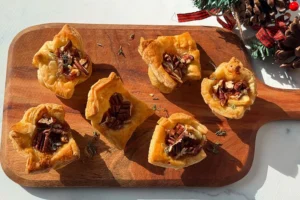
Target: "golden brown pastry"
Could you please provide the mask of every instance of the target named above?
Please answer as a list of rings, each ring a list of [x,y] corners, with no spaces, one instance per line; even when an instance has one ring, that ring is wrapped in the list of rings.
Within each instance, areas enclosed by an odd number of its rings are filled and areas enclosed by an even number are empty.
[[[216,114],[221,115],[225,117],[234,119],[238,119],[242,118],[245,112],[254,102],[257,95],[255,78],[252,72],[243,66],[243,64],[237,59],[233,57],[229,62],[225,62],[220,64],[215,71],[211,74],[209,78],[204,78],[201,85],[201,93],[203,97],[206,104],[208,104],[212,111]]]
[[[201,76],[200,55],[199,51],[195,42],[192,38],[188,32],[179,35],[173,36],[160,36],[156,39],[145,40],[143,37],[140,40],[140,44],[138,50],[143,59],[148,66],[148,74],[151,82],[153,86],[157,87],[162,93],[170,93],[177,87],[187,80],[200,80]]]
[[[136,98],[132,95],[125,89],[121,80],[113,71],[108,78],[103,78],[93,85],[89,91],[87,104],[85,113],[86,119],[90,120],[93,127],[107,138],[115,147],[119,149],[123,149],[136,128],[146,120],[150,116],[155,112],[144,103]]]
[[[186,167],[194,164],[199,162],[205,158],[206,154],[203,149],[203,147],[207,140],[206,138],[207,128],[192,117],[183,113],[176,113],[167,118],[160,118],[153,134],[150,145],[148,158],[148,162],[154,165],[167,168],[173,168],[178,169]]]
[[[11,140],[14,146],[19,152],[24,154],[28,157],[26,166],[26,170],[28,173],[33,172],[40,172],[48,170],[51,168],[56,169],[62,168],[80,157],[80,153],[75,141],[72,137],[71,130],[65,119],[64,121],[65,112],[62,106],[55,104],[42,104],[38,106],[28,109],[25,113],[21,121],[13,125],[9,134]]]
[[[76,85],[87,80],[90,76],[92,72],[92,63],[90,59],[83,49],[83,44],[82,39],[80,35],[76,29],[68,25],[64,25],[61,31],[54,37],[53,41],[47,41],[40,49],[35,55],[33,59],[33,65],[38,68],[38,79],[41,84],[52,91],[57,95],[63,98],[68,99],[72,97]]]

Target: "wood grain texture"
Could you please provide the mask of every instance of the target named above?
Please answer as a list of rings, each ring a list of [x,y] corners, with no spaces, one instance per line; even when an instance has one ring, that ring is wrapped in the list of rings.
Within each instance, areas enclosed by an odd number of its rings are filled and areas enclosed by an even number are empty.
[[[31,63],[33,56],[46,40],[52,40],[53,36],[60,30],[63,24],[47,24],[28,28],[17,35],[10,46],[8,59],[6,89],[3,116],[3,124],[1,158],[1,164],[6,174],[14,181],[24,186],[43,187],[88,186],[154,187],[177,186],[223,186],[234,182],[246,175],[250,168],[253,160],[257,130],[264,124],[273,120],[292,119],[299,119],[300,115],[299,99],[300,95],[299,91],[275,89],[265,85],[257,79],[258,96],[254,104],[241,120],[229,120],[216,118],[204,102],[200,92],[200,81],[187,83],[170,95],[163,95],[151,85],[147,73],[147,67],[137,51],[140,37],[155,38],[159,35],[175,35],[188,30],[198,44],[201,56],[202,76],[207,77],[213,70],[213,66],[208,62],[211,61],[217,65],[224,61],[228,61],[233,56],[237,57],[250,69],[250,63],[242,43],[238,37],[231,32],[223,29],[211,27],[144,26],[120,25],[87,25],[73,24],[83,37],[85,49],[90,56],[94,64],[91,78],[76,87],[74,96],[68,100],[59,98],[38,83],[36,70]],[[42,103],[53,103],[62,104],[66,111],[66,119],[73,130],[74,137],[82,151],[92,137],[93,130],[89,122],[84,119],[84,111],[88,92],[91,85],[101,78],[108,76],[112,70],[120,75],[127,89],[138,98],[151,106],[156,104],[158,108],[166,108],[170,114],[176,112],[182,112],[193,115],[210,130],[208,134],[208,139],[213,142],[223,143],[219,154],[215,155],[207,152],[208,156],[204,161],[182,170],[165,169],[151,165],[147,161],[148,150],[151,137],[156,123],[160,116],[165,116],[164,112],[158,111],[136,130],[123,152],[111,147],[103,137],[95,144],[99,154],[92,159],[83,161],[79,160],[58,171],[51,170],[50,173],[29,175],[25,173],[25,167],[26,159],[17,153],[13,148],[8,136],[11,125],[19,121],[27,109]],[[227,131],[227,137],[218,137],[213,133],[221,127]],[[123,48],[126,57],[117,55],[120,44]],[[153,100],[149,93],[154,93],[159,100]],[[134,40],[128,39],[132,33],[136,34]],[[103,48],[96,44],[101,43]]]

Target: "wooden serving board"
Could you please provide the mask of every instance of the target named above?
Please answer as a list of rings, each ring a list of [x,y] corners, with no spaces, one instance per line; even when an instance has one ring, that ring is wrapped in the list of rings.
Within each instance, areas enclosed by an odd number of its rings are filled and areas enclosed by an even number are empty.
[[[160,35],[173,35],[188,31],[198,44],[201,56],[202,74],[206,78],[214,69],[210,62],[218,65],[234,56],[241,60],[247,68],[251,68],[249,59],[241,40],[233,33],[223,29],[211,27],[146,26],[118,25],[91,25],[73,24],[79,31],[83,38],[86,51],[93,61],[93,73],[90,79],[77,86],[74,96],[69,101],[59,98],[38,83],[36,70],[31,64],[33,56],[46,40],[52,40],[53,36],[60,30],[63,24],[47,24],[28,28],[17,35],[13,41],[9,50],[3,120],[1,163],[6,174],[14,181],[24,186],[42,187],[73,186],[106,186],[139,187],[194,186],[223,186],[234,182],[245,176],[251,167],[254,154],[256,133],[261,126],[270,121],[286,119],[299,119],[300,115],[299,91],[275,89],[265,85],[257,79],[258,91],[258,96],[254,104],[241,120],[229,120],[216,118],[204,102],[200,92],[200,81],[187,83],[170,95],[164,95],[151,85],[147,73],[147,67],[137,51],[140,37],[155,38]],[[222,143],[219,155],[207,152],[208,156],[204,161],[181,170],[167,169],[151,165],[147,161],[148,150],[151,137],[156,123],[160,116],[165,116],[164,112],[158,111],[137,129],[128,143],[125,150],[121,151],[111,147],[103,137],[96,143],[98,155],[91,159],[79,160],[57,171],[52,170],[48,173],[40,174],[25,174],[25,167],[26,159],[17,153],[13,148],[8,136],[11,125],[19,121],[27,109],[42,103],[53,103],[62,104],[66,111],[66,119],[74,131],[73,135],[79,146],[84,157],[83,150],[92,137],[93,129],[89,123],[84,117],[84,111],[89,87],[99,79],[108,76],[111,71],[117,72],[121,77],[127,89],[139,99],[146,102],[151,106],[155,105],[159,108],[166,108],[170,114],[177,112],[183,112],[193,115],[209,129],[208,137],[209,141]],[[221,128],[227,130],[227,137],[218,137],[213,133]],[[123,48],[126,57],[117,55],[120,44]],[[160,100],[153,100],[149,93],[155,94]],[[130,41],[129,36],[134,33],[136,38]],[[101,43],[103,48],[96,44]]]

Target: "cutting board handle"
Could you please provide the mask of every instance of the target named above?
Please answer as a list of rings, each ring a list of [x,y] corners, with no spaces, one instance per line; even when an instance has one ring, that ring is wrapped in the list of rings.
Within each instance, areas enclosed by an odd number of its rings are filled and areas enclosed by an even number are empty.
[[[259,93],[258,94],[258,99],[261,99],[268,102],[270,106],[275,106],[279,108],[275,109],[279,111],[278,112],[274,112],[274,110],[272,110],[273,113],[272,113],[267,121],[282,120],[299,120],[300,118],[300,90],[298,89],[282,89],[271,87],[263,83],[259,80],[257,80],[257,85]],[[267,112],[272,109],[265,108],[260,108],[263,109]]]

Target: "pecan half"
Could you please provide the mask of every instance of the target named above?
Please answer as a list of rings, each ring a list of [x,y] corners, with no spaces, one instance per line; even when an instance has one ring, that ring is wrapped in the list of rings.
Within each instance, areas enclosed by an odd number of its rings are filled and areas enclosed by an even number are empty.
[[[194,59],[194,57],[192,55],[186,54],[181,57],[178,57],[180,56],[165,53],[163,56],[163,60],[162,65],[165,70],[170,76],[170,77],[176,81],[181,84],[183,83],[182,78],[186,75],[187,71],[188,64],[190,64]]]
[[[124,124],[131,123],[130,118],[132,114],[131,112],[132,110],[132,106],[131,102],[124,100],[122,95],[119,93],[115,93],[110,97],[109,101],[110,103],[110,107],[103,117],[101,123],[105,125],[111,129],[117,130],[122,128]]]
[[[63,144],[68,143],[69,139],[68,135],[69,127],[64,124],[60,123],[56,118],[46,115],[48,114],[44,114],[40,120],[36,123],[36,130],[37,130],[33,138],[32,145],[33,147],[41,152],[46,153],[51,153],[55,152],[58,148],[62,146]]]
[[[86,68],[81,65],[80,62],[77,61],[77,59],[74,59],[74,63],[75,65],[74,66],[86,75],[88,75],[89,74]]]
[[[247,95],[248,93],[249,88],[246,82],[244,81],[239,81],[235,82],[231,81],[220,80],[217,84],[213,86],[213,96],[217,97],[220,101],[221,106],[225,106],[228,101],[228,99],[232,98],[233,99],[240,99],[243,95]]]
[[[185,126],[181,124],[177,124],[173,129],[170,129],[166,130],[167,135],[165,141],[166,145],[167,145],[166,149],[166,153],[175,159],[183,158],[181,157],[185,156],[189,156],[187,155],[193,156],[197,155],[201,150],[202,148],[200,139],[197,139],[193,134],[188,132],[185,128]]]
[[[90,61],[87,55],[84,59],[84,57],[82,57],[82,53],[76,48],[75,48],[72,43],[70,39],[67,44],[64,46],[56,50],[56,55],[59,68],[58,72],[59,74],[63,74],[67,79],[72,80],[77,77],[81,75],[82,73],[86,75],[86,77],[89,73],[87,69],[87,67]],[[80,71],[75,71],[78,69]]]

